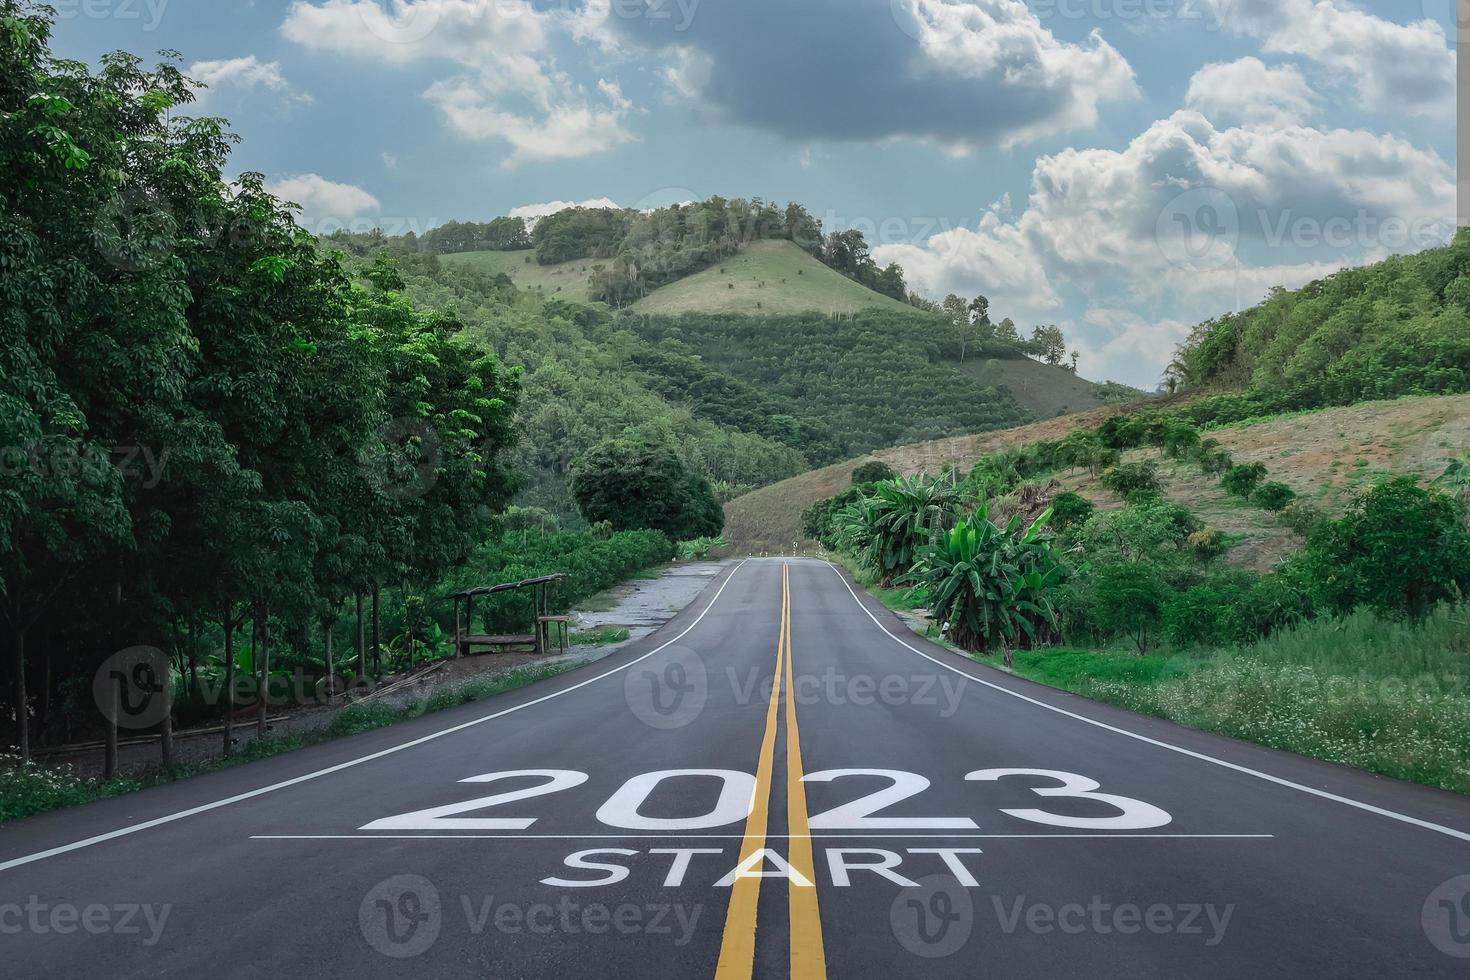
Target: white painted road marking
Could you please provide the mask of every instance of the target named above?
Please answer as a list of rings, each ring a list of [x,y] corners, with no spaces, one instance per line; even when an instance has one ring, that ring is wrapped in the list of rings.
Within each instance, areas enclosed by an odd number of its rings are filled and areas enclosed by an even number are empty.
[[[454,734],[570,693],[625,670],[655,655],[680,640],[695,628],[715,605],[734,576],[745,565],[743,561],[734,568],[711,600],[690,625],[676,636],[645,654],[620,666],[567,688],[528,702],[355,759],[227,798],[81,840],[0,863],[0,872],[116,839],[261,796],[326,776],[424,744],[450,734]]]
[[[1044,709],[1107,731],[1308,794],[1464,841],[1470,842],[1469,833],[1354,800],[1165,742],[1077,714],[982,679],[933,657],[911,645],[888,630],[859,598],[847,580],[831,562],[825,562],[839,579],[857,604],[882,632],[906,649],[937,665],[1001,693]]]

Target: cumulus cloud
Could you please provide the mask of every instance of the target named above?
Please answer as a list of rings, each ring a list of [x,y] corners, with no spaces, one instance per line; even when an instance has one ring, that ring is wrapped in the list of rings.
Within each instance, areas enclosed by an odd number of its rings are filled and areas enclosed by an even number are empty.
[[[291,7],[281,28],[286,37],[312,50],[398,65],[442,61],[456,66],[455,74],[432,83],[422,96],[439,110],[450,130],[468,140],[501,142],[509,146],[508,167],[531,161],[591,156],[635,139],[624,124],[633,107],[616,83],[603,80],[591,91],[554,67],[550,46],[558,34],[585,35],[588,11],[543,10],[529,0],[395,0],[387,7],[373,0],[325,0],[319,4],[298,0]]]
[[[609,198],[603,197],[579,202],[565,201],[556,201],[528,204],[512,209],[508,216],[527,219],[528,224],[533,224],[536,220],[554,213],[576,207],[598,209],[621,209],[621,206]]]
[[[261,89],[276,93],[291,102],[311,103],[311,95],[295,91],[283,75],[279,62],[261,62],[253,55],[238,58],[195,62],[187,68],[186,74],[206,87],[197,91],[196,105],[201,105],[210,99],[211,95],[224,91],[246,93]]]
[[[285,177],[266,184],[266,190],[275,196],[299,206],[301,226],[320,234],[350,226],[357,219],[373,215],[381,208],[380,202],[369,192],[354,185],[331,181],[315,173],[307,173]]]
[[[622,42],[665,53],[665,76],[675,91],[725,121],[749,125],[801,140],[915,138],[960,151],[983,145],[1009,145],[1042,135],[1094,125],[1100,102],[1137,96],[1133,70],[1124,57],[1095,32],[1082,43],[1063,42],[1050,33],[1020,0],[779,0],[705,0],[683,31],[674,19],[610,17],[607,26]]]
[[[1441,25],[1425,17],[1403,25],[1374,15],[1341,0],[1204,0],[1226,31],[1261,39],[1265,51],[1304,57],[1322,66],[1338,80],[1354,87],[1359,104],[1370,111],[1453,118],[1455,106],[1456,55]],[[1411,5],[1415,13],[1424,13],[1420,5]]]
[[[976,228],[943,232],[921,245],[885,246],[874,250],[879,262],[899,261],[925,293],[989,294],[997,311],[1022,323],[1061,319],[1090,337],[1089,348],[1104,359],[1093,367],[1138,382],[1138,371],[1156,372],[1165,364],[1183,325],[1258,301],[1272,285],[1293,287],[1349,265],[1434,245],[1452,233],[1455,196],[1454,169],[1436,154],[1399,139],[1358,130],[1322,130],[1299,126],[1276,129],[1253,126],[1218,128],[1199,112],[1183,110],[1153,124],[1122,150],[1072,149],[1036,161],[1027,206],[1013,221],[989,211]],[[1135,311],[1130,319],[1097,311]]]
[[[1273,126],[1284,126],[1304,122],[1315,114],[1317,98],[1299,69],[1291,65],[1272,68],[1252,56],[1232,62],[1207,64],[1190,79],[1185,106],[1199,111],[1214,120]]]

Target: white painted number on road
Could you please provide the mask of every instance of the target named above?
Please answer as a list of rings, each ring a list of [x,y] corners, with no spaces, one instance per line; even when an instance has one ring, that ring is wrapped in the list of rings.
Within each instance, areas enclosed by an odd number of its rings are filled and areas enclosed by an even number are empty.
[[[535,823],[536,818],[456,818],[454,815],[567,790],[585,783],[589,777],[586,773],[563,770],[522,770],[484,774],[460,781],[467,783],[488,783],[518,777],[540,777],[548,780],[542,784],[467,801],[412,812],[375,821],[364,826],[361,830],[525,830]]]
[[[1163,827],[1171,822],[1172,816],[1162,809],[1132,798],[1096,792],[1100,787],[1099,783],[1089,778],[1067,772],[1035,769],[990,769],[971,772],[965,779],[973,781],[994,781],[1011,776],[1031,776],[1056,780],[1064,784],[1058,787],[1032,787],[1032,792],[1041,797],[1091,800],[1106,804],[1122,811],[1115,817],[1081,817],[1055,814],[1039,809],[1001,809],[1004,814],[1050,827],[1101,830],[1142,830]]]
[[[968,817],[877,817],[872,814],[923,792],[931,785],[927,778],[911,772],[881,769],[837,769],[812,773],[805,776],[803,782],[830,782],[844,777],[857,776],[878,777],[891,780],[891,785],[855,800],[810,817],[809,825],[812,830],[977,829],[977,824]]]
[[[744,820],[750,813],[756,785],[754,776],[743,772],[716,769],[706,770],[690,770],[660,771],[638,775],[627,781],[597,812],[597,819],[608,826],[639,830],[692,830],[716,828]],[[722,780],[720,795],[710,811],[701,816],[682,818],[649,817],[641,814],[641,808],[662,781],[684,777],[715,777]]]

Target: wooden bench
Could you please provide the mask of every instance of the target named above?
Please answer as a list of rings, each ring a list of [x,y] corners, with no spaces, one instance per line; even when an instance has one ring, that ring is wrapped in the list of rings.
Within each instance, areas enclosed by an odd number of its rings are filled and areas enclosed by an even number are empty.
[[[465,589],[450,596],[455,605],[455,649],[457,657],[470,656],[473,647],[486,648],[493,651],[508,652],[523,647],[534,653],[545,653],[549,644],[551,623],[566,618],[549,615],[549,590],[566,577],[562,573],[515,582]],[[536,632],[529,634],[486,635],[470,633],[474,620],[474,603],[476,598],[497,595],[513,591],[525,591],[529,598],[529,623]],[[565,650],[565,636],[561,646]]]
[[[487,648],[493,652],[514,652],[516,648],[529,648],[521,652],[540,652],[540,644],[537,635],[505,634],[507,635],[463,635],[460,639],[460,656],[470,656],[474,647]]]

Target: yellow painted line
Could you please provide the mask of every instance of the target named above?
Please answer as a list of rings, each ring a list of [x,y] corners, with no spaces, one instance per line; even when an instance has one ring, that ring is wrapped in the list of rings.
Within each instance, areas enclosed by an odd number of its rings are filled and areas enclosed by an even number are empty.
[[[788,860],[793,869],[813,885],[802,886],[793,875],[789,882],[790,974],[791,980],[825,980],[825,955],[819,910],[813,854],[803,776],[795,698],[789,566],[783,566],[783,618],[785,643],[787,778],[787,793],[789,848]]]
[[[716,973],[717,980],[749,980],[753,975],[760,877],[742,876],[733,883]],[[754,794],[740,850],[741,864],[766,846],[770,794],[773,780],[774,756],[785,644],[786,615],[783,595],[782,621],[767,719],[757,768]]]

